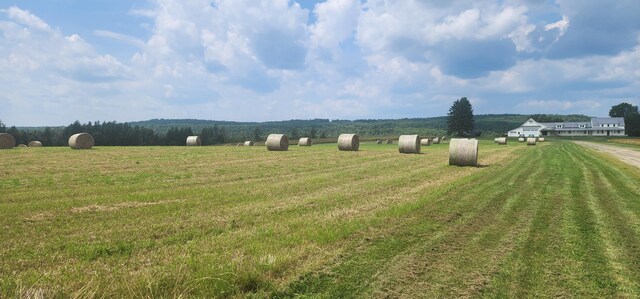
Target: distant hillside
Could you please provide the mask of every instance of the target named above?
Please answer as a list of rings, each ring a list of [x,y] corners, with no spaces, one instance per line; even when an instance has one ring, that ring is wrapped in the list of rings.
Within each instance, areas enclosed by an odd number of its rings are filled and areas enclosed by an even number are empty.
[[[173,127],[191,127],[194,132],[200,132],[203,128],[216,126],[223,127],[233,140],[253,139],[257,135],[264,139],[270,133],[279,132],[291,135],[308,136],[314,131],[316,136],[336,137],[342,133],[349,132],[358,134],[362,136],[397,136],[403,134],[419,134],[425,136],[445,135],[447,126],[446,124],[447,116],[442,117],[394,119],[331,120],[327,119],[295,120],[268,122],[243,122],[185,119],[154,119],[145,121],[131,122],[132,126],[136,125],[153,129],[156,133],[163,134]],[[475,115],[476,131],[483,132],[483,135],[499,135],[519,126],[527,119],[530,115],[508,114]],[[554,121],[558,119],[566,121],[587,121],[591,117],[583,115],[535,115],[542,121]]]

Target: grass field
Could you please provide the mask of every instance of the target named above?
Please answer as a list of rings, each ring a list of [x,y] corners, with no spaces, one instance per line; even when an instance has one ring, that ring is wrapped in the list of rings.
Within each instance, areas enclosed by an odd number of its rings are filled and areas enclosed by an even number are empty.
[[[640,171],[630,166],[569,142],[546,142],[531,148],[513,141],[503,147],[484,140],[480,145],[480,167],[448,167],[448,143],[424,147],[421,155],[398,155],[396,145],[363,144],[360,152],[338,152],[335,145],[319,145],[308,148],[292,146],[288,152],[269,152],[263,147],[97,147],[86,152],[63,148],[32,148],[0,151],[0,297],[290,297],[305,296],[331,298],[342,297],[639,297],[640,293]]]

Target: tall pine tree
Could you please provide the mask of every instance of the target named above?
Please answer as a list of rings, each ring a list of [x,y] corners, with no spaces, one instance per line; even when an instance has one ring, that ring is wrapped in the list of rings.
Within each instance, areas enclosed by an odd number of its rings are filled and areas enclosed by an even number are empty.
[[[448,116],[447,122],[448,128],[448,134],[456,136],[466,136],[471,135],[475,127],[473,115],[473,109],[471,104],[466,97],[463,97],[458,100],[454,101],[449,111]]]

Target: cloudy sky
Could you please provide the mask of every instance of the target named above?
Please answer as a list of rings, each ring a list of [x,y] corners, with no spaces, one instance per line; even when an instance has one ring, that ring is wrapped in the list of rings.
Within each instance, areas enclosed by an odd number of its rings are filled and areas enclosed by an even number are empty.
[[[606,116],[610,107],[623,101],[640,104],[640,0],[595,1],[575,0],[509,0],[495,1],[473,0],[331,0],[323,1],[301,0],[151,0],[147,1],[77,0],[3,0],[0,4],[0,119],[9,126],[66,125],[74,121],[130,121],[154,118],[186,118],[251,121],[322,118],[341,119],[424,117],[445,115],[453,100],[465,96],[470,99],[477,114],[498,113],[581,113],[594,116]]]

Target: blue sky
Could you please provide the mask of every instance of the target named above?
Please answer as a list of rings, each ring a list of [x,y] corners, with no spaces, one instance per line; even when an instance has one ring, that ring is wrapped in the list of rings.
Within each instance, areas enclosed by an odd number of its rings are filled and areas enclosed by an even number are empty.
[[[623,101],[638,105],[640,98],[640,1],[528,0],[515,1],[367,0],[288,1],[284,0],[151,0],[147,1],[77,0],[40,1],[10,0],[0,2],[0,120],[11,126],[65,125],[75,121],[131,121],[155,118],[187,118],[248,121],[324,118],[339,119],[424,117],[445,115],[453,100],[465,96],[470,99],[477,114],[498,113],[579,113],[595,116],[606,116],[610,107]]]

